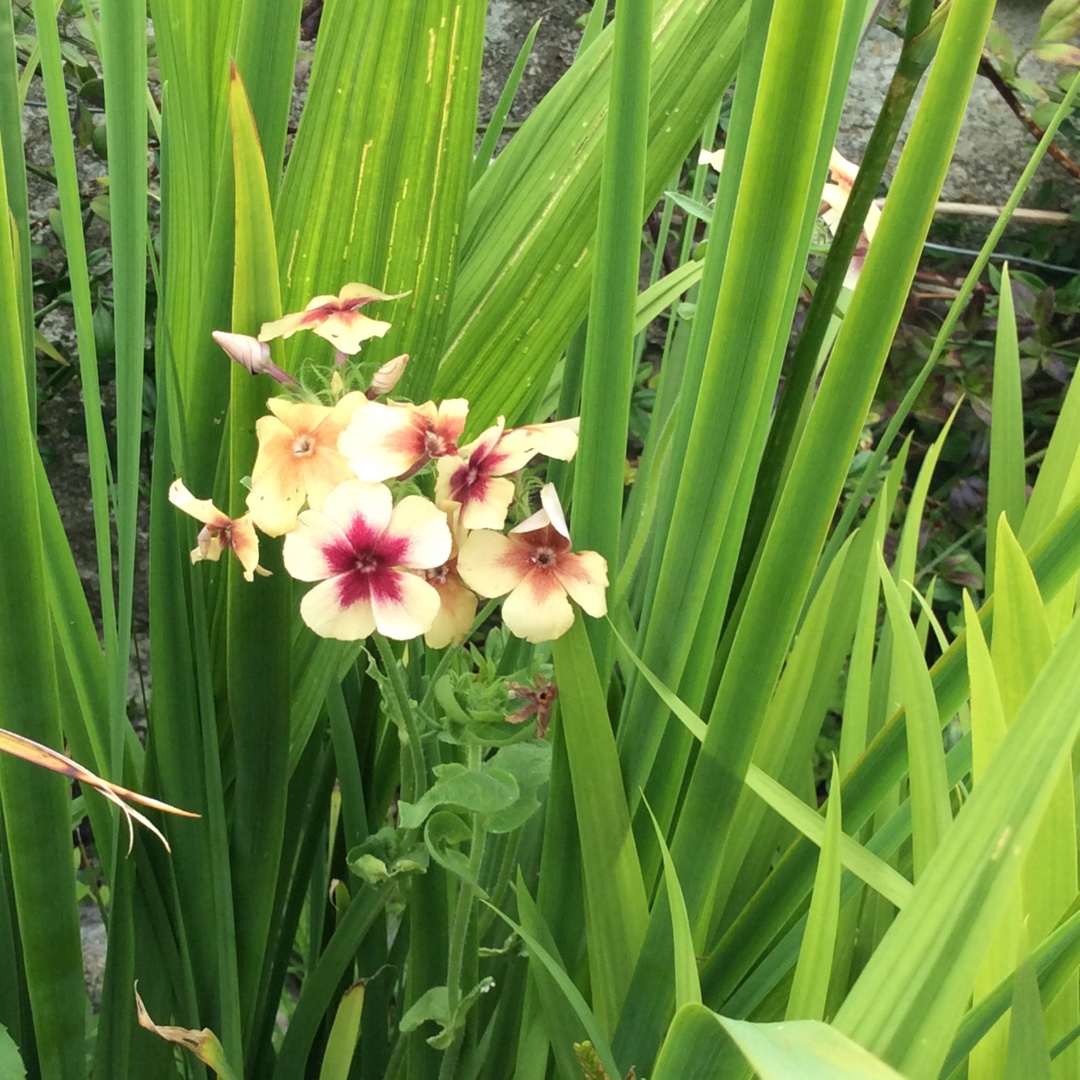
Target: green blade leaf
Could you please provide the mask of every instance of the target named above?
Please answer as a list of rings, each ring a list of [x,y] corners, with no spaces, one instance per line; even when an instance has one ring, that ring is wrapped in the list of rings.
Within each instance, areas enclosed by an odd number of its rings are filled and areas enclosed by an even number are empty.
[[[347,1080],[360,1035],[365,987],[365,983],[355,983],[347,989],[342,996],[337,1008],[320,1069],[319,1080]]]
[[[893,637],[894,659],[897,665],[899,694],[905,710],[912,809],[912,834],[916,882],[953,822],[937,706],[931,680],[908,608],[882,558],[879,562],[879,571]]]
[[[570,765],[587,899],[586,918],[595,1009],[604,1031],[614,1031],[648,920],[646,894],[623,790],[623,783],[606,705],[585,627],[579,614],[570,630],[552,644],[562,723]]]
[[[315,294],[336,293],[346,282],[361,281],[393,293],[410,290],[409,297],[379,307],[379,317],[397,323],[387,339],[366,343],[363,356],[379,363],[403,352],[412,357],[400,391],[421,401],[431,387],[448,313],[472,162],[484,24],[484,5],[458,0],[413,0],[370,8],[345,0],[332,0],[324,6],[308,97],[275,211],[285,310],[301,310]],[[286,344],[287,368],[294,371],[304,356],[329,359],[330,345],[299,334]]]
[[[1011,1023],[1009,1029],[1008,1053],[1002,1080],[1051,1080],[1052,1064],[1043,1015],[1043,1008],[1035,968],[1030,955],[1024,955],[1017,969],[1014,987]]]
[[[227,573],[227,693],[236,760],[230,844],[237,940],[237,957],[242,1031],[249,1032],[258,1000],[273,914],[284,830],[287,791],[291,676],[290,661],[292,609],[290,579],[282,570],[279,549],[268,553],[265,562],[273,575],[245,582],[238,559],[229,559]],[[255,334],[261,322],[280,311],[271,200],[257,128],[238,70],[232,69],[229,91],[229,116],[233,150],[235,205],[235,248],[232,302],[232,331]],[[257,453],[256,420],[265,408],[265,380],[232,363],[230,373],[229,480],[228,505],[242,501],[242,477],[249,475]]]
[[[1005,514],[1014,533],[1019,533],[1026,505],[1026,487],[1021,374],[1015,312],[1007,263],[1002,269],[994,363],[991,439],[987,505],[987,519],[991,527],[987,529],[986,590],[988,594],[993,591],[996,524],[1001,514]]]
[[[834,757],[823,840],[807,924],[787,1008],[787,1019],[823,1020],[830,981],[840,910],[841,865],[839,848],[842,834],[840,777],[838,766]]]
[[[676,1010],[687,1004],[701,1004],[701,990],[697,970],[697,961],[685,905],[670,852],[658,821],[646,801],[644,805],[652,820],[663,859],[665,885],[671,914],[674,947],[675,991]]]

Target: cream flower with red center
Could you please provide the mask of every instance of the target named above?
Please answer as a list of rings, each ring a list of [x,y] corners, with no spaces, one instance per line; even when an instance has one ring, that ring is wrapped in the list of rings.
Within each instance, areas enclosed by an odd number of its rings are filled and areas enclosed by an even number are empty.
[[[535,644],[560,637],[573,624],[574,614],[568,596],[595,618],[606,614],[607,563],[601,555],[591,551],[571,553],[569,533],[554,486],[548,483],[541,491],[542,509],[505,535],[486,530],[471,533],[463,545],[458,560],[458,570],[466,584],[481,596],[494,597],[509,593],[502,606],[503,620],[512,633]]]
[[[849,161],[834,148],[830,160],[829,169],[834,181],[825,185],[822,194],[822,218],[834,236],[858,173],[858,167]],[[853,290],[857,282],[870,245],[881,217],[881,212],[877,204],[871,204],[864,222],[862,232],[846,272],[844,286]]]
[[[358,408],[368,403],[362,392],[355,391],[346,395],[332,407],[272,398],[267,403],[273,415],[261,417],[255,425],[260,446],[252,472],[252,481],[247,503],[255,524],[269,536],[278,536],[292,529],[306,500],[310,507],[318,509],[329,492],[354,475],[337,447],[340,436]]]
[[[286,569],[297,580],[320,582],[303,597],[299,611],[306,624],[320,636],[344,640],[359,640],[377,631],[389,638],[407,640],[429,631],[440,609],[439,591],[412,571],[426,571],[445,564],[451,549],[451,537],[444,512],[421,496],[407,496],[394,506],[389,488],[353,479],[338,486],[325,498],[321,511],[309,510],[300,515],[296,529],[286,536],[283,555]]]
[[[447,561],[439,566],[423,572],[424,579],[435,588],[439,595],[440,605],[439,611],[430,629],[425,635],[425,642],[430,648],[440,649],[450,644],[459,644],[469,632],[475,619],[477,607],[477,596],[463,583],[457,568],[457,560],[460,549],[468,534],[460,525],[460,506],[449,502],[440,508],[445,512],[452,539],[451,551]]]
[[[197,547],[191,551],[191,563],[205,560],[218,561],[223,551],[231,550],[241,563],[245,580],[252,582],[255,572],[268,577],[270,573],[259,565],[259,546],[257,534],[249,513],[233,521],[210,501],[194,498],[181,479],[177,479],[170,486],[168,496],[172,504],[202,523],[204,527],[198,534]]]
[[[418,406],[408,403],[372,403],[357,413],[339,439],[339,449],[359,479],[374,482],[410,475],[430,460],[455,453],[467,417],[468,403],[465,399],[450,399],[440,403],[428,402]]]
[[[409,293],[387,294],[366,284],[352,283],[344,286],[337,296],[323,295],[314,297],[302,312],[288,314],[279,319],[263,324],[257,340],[264,342],[280,337],[286,339],[302,329],[310,329],[333,344],[339,351],[350,355],[358,352],[364,340],[385,335],[392,325],[388,322],[372,319],[357,310],[368,302],[396,300]]]
[[[539,452],[568,461],[577,450],[578,418],[544,424],[531,425],[504,432],[504,420],[500,417],[496,424],[454,455],[440,458],[437,467],[436,500],[440,503],[451,501],[461,504],[461,524],[467,529],[500,529],[505,521],[507,511],[514,497],[514,483],[505,476],[521,469]]]

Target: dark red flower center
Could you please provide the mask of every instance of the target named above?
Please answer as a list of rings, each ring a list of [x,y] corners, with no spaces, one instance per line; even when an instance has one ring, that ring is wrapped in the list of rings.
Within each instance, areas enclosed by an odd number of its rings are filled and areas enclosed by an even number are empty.
[[[362,601],[369,601],[374,597],[386,600],[400,600],[399,572],[394,568],[400,565],[408,554],[409,538],[376,531],[359,515],[351,523],[344,539],[326,547],[324,554],[338,583],[339,601],[343,607]]]

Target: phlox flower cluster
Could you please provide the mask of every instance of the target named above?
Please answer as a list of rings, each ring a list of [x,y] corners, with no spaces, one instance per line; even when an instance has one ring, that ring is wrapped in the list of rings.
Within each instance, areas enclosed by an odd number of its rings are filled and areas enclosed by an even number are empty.
[[[540,510],[502,534],[517,493],[515,478],[538,455],[570,461],[578,445],[578,418],[506,429],[503,418],[463,445],[469,402],[460,398],[419,404],[386,399],[405,369],[408,356],[398,356],[376,371],[366,390],[348,390],[338,370],[332,378],[330,404],[279,396],[268,400],[269,413],[257,421],[258,452],[252,468],[246,513],[234,521],[208,501],[195,498],[178,478],[170,489],[170,501],[203,524],[191,561],[217,560],[229,549],[240,559],[246,581],[260,573],[258,530],[269,538],[284,537],[282,559],[288,575],[313,585],[299,604],[302,619],[317,635],[356,641],[375,632],[403,641],[423,635],[428,647],[439,648],[464,641],[475,620],[479,597],[504,597],[503,618],[511,632],[532,642],[551,641],[567,631],[575,618],[571,600],[595,618],[606,614],[607,563],[597,552],[572,552],[568,527],[554,485],[543,485]],[[253,374],[266,374],[285,386],[298,384],[271,361],[268,341],[309,329],[335,344],[339,369],[360,350],[363,340],[386,335],[392,324],[369,318],[358,310],[365,303],[399,298],[362,284],[348,284],[335,296],[318,296],[302,311],[265,324],[257,338],[216,331],[215,341]],[[407,485],[408,493],[395,500],[395,488]]]

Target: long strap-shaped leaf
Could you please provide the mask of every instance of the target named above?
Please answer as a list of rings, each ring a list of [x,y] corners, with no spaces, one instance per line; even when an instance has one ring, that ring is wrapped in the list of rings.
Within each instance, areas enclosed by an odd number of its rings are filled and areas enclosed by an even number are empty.
[[[236,775],[230,843],[242,1026],[249,1037],[261,983],[274,906],[283,835],[288,775],[291,608],[290,578],[284,573],[275,550],[267,559],[274,573],[255,582],[244,582],[238,560],[229,560],[227,614],[227,676],[228,706],[236,755]],[[235,332],[252,333],[280,308],[270,196],[255,120],[235,67],[230,84],[230,113],[235,179],[235,249],[232,328]],[[249,474],[256,455],[255,421],[265,408],[266,381],[233,364],[231,373],[230,432],[230,490],[238,502],[242,494],[241,478]]]
[[[35,474],[36,447],[30,423],[18,300],[18,272],[10,229],[0,229],[0,461],[0,499],[5,508],[6,540],[17,557],[5,560],[0,569],[0,724],[56,749],[63,745]],[[71,871],[69,794],[66,783],[24,763],[0,757],[0,797],[34,1027],[19,1034],[24,1045],[36,1037],[42,1075],[47,1080],[85,1077],[82,967],[74,878]],[[9,222],[9,208],[0,154],[0,221]]]

